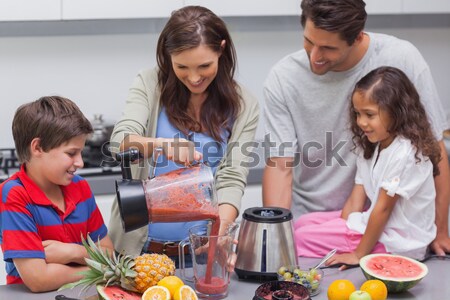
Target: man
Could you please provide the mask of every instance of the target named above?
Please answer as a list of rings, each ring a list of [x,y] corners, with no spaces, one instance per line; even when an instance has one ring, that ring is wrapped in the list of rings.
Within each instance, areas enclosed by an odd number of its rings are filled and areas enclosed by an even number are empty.
[[[269,74],[264,89],[265,101],[266,147],[270,147],[263,177],[263,206],[278,206],[292,209],[295,218],[306,212],[336,210],[341,209],[350,192],[354,182],[356,155],[351,151],[353,145],[348,127],[350,96],[356,82],[371,70],[384,65],[396,67],[404,71],[416,86],[426,110],[436,137],[440,142],[442,159],[439,164],[440,175],[435,178],[436,192],[436,224],[439,232],[431,248],[440,255],[450,251],[450,240],[448,226],[450,187],[449,163],[443,140],[443,132],[448,126],[429,67],[419,52],[411,43],[387,35],[364,32],[366,18],[365,3],[361,0],[302,0],[301,22],[304,29],[304,49],[287,56],[275,65]]]

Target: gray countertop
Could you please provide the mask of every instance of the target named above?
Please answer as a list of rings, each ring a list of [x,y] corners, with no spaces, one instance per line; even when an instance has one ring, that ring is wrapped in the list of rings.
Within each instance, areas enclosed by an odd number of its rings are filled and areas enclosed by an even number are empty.
[[[436,259],[432,259],[426,262],[429,269],[428,275],[417,285],[408,291],[400,294],[392,294],[388,295],[388,299],[425,300],[450,299],[450,260],[444,261]],[[78,293],[80,289],[66,290],[59,292],[53,292],[34,294],[29,292],[24,285],[4,285],[0,287],[0,299],[29,300],[54,300],[56,295],[63,294],[69,297],[79,297]],[[318,295],[311,298],[314,300],[327,300],[327,289],[330,283],[337,279],[348,279],[352,281],[357,289],[365,280],[359,268],[349,269],[350,270],[341,271],[334,269],[324,269],[325,275]],[[228,297],[225,299],[234,300],[252,300],[256,289],[260,284],[259,283],[239,281],[234,273],[230,285]],[[314,265],[319,260],[315,259],[310,259],[300,258],[300,265],[307,267]],[[92,288],[84,297],[95,295],[95,292]]]

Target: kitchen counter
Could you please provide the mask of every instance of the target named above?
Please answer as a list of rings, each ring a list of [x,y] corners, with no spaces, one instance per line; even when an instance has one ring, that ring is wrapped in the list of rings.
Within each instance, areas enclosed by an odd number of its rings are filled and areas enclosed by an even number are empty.
[[[417,285],[405,293],[395,294],[390,294],[387,299],[423,300],[450,299],[450,260],[443,261],[436,259],[431,259],[425,263],[429,269],[429,274]],[[78,297],[79,289],[61,291],[35,294],[29,292],[24,285],[4,285],[0,287],[0,299],[29,300],[54,300],[56,295],[63,294],[69,297]],[[324,269],[325,275],[320,288],[320,293],[312,298],[314,300],[327,300],[327,289],[330,283],[337,279],[348,279],[352,281],[358,289],[365,280],[359,267],[342,271],[335,269]],[[230,285],[229,296],[225,299],[234,300],[251,300],[257,287],[261,284],[260,283],[239,281],[234,273]],[[300,265],[307,267],[314,265],[319,260],[300,258]],[[86,297],[95,295],[94,289],[90,289],[87,293],[85,298],[92,299],[96,297]]]

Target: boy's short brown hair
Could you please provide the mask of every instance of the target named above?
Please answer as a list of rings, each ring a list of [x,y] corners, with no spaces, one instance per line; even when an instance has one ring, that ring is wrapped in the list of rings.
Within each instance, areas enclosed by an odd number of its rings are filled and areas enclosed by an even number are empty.
[[[34,138],[40,138],[40,145],[45,152],[49,151],[77,136],[85,134],[91,134],[93,131],[92,125],[83,114],[75,103],[67,98],[56,96],[41,97],[37,100],[20,106],[15,113],[12,125],[12,130],[18,159],[22,163],[30,160],[30,147],[31,143]]]

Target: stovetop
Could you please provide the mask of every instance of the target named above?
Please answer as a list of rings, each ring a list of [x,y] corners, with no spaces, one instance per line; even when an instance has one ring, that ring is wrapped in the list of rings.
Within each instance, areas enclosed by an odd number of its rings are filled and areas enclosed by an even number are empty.
[[[0,182],[2,182],[7,179],[10,175],[14,174],[16,171],[20,169],[20,164],[17,157],[15,153],[15,149],[13,148],[4,148],[0,149]]]

